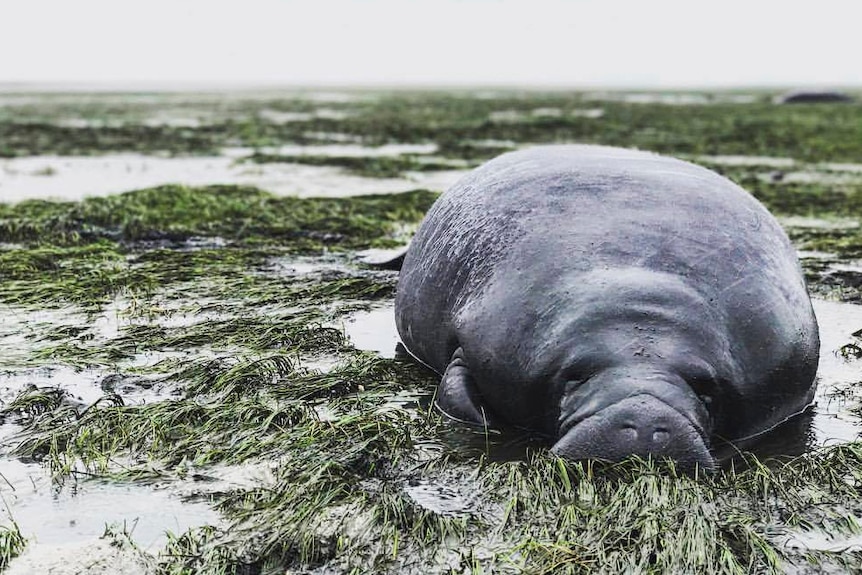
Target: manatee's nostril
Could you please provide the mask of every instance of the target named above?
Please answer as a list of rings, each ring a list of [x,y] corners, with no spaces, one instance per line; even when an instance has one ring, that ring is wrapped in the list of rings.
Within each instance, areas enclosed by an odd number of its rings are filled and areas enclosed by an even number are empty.
[[[636,427],[630,424],[624,424],[620,429],[620,434],[621,438],[626,440],[633,441],[638,438],[638,431]]]
[[[653,432],[652,437],[653,442],[658,443],[665,443],[670,439],[670,434],[668,430],[662,428],[658,428]]]
[[[579,421],[565,432],[552,449],[554,453],[572,460],[596,459],[619,461],[631,455],[656,459],[671,458],[686,467],[712,468],[715,463],[698,428],[694,426],[688,416],[658,398],[628,397]]]

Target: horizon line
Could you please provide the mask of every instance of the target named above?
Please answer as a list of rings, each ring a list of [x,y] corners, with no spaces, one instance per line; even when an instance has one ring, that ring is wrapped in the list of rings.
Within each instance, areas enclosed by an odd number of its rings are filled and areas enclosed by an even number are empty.
[[[122,92],[144,91],[161,92],[226,91],[230,92],[332,90],[357,91],[464,90],[591,91],[639,91],[670,92],[727,91],[848,90],[862,90],[862,82],[845,84],[812,82],[789,83],[769,82],[758,84],[646,84],[550,82],[546,83],[512,82],[416,82],[285,82],[176,81],[138,80],[132,81],[13,80],[0,82],[0,93],[49,92]]]

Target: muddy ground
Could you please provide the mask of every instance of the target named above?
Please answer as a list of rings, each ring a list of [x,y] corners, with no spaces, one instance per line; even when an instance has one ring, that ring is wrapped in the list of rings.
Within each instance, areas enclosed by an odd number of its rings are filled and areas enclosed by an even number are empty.
[[[862,104],[776,105],[770,92],[673,93],[464,91],[452,92],[237,92],[225,94],[0,94],[0,488],[6,507],[0,531],[0,564],[11,573],[305,573],[858,572],[862,559],[862,445],[859,441],[862,340]],[[431,407],[437,377],[397,352],[391,308],[398,273],[369,268],[359,260],[364,250],[402,247],[436,196],[471,167],[506,150],[548,142],[604,143],[669,153],[717,170],[752,192],[778,217],[798,248],[821,326],[823,345],[817,402],[809,412],[741,450],[714,476],[688,477],[656,462],[569,465],[550,456],[542,439],[515,433],[479,433],[444,420]]]

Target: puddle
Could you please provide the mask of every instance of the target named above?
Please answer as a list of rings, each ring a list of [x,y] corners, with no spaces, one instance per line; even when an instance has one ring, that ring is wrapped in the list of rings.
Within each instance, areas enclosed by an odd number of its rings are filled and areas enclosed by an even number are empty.
[[[5,404],[17,397],[19,393],[29,387],[61,389],[69,395],[69,400],[82,406],[92,404],[104,396],[105,392],[100,386],[100,382],[107,377],[105,373],[97,370],[86,370],[78,371],[67,367],[51,366],[11,372],[0,373],[0,404]]]
[[[287,156],[300,155],[327,156],[338,157],[395,157],[408,154],[425,155],[435,153],[438,149],[437,144],[430,143],[426,144],[388,144],[380,146],[371,147],[354,144],[335,144],[308,146],[296,145],[287,145],[276,147],[261,147],[259,151],[268,154],[289,155]],[[231,150],[234,154],[238,150],[245,150],[247,155],[251,155],[255,150],[248,148],[235,148]]]
[[[263,109],[258,112],[258,117],[265,121],[275,124],[283,124],[293,122],[305,122],[320,119],[343,120],[355,115],[347,111],[328,108],[321,108],[310,112],[298,112],[284,111],[269,109]]]
[[[569,115],[575,117],[579,117],[590,118],[594,119],[602,117],[604,114],[604,109],[600,108],[591,108],[587,109],[578,109],[570,111]]]
[[[312,166],[286,163],[252,164],[237,162],[230,155],[224,156],[170,158],[132,154],[115,154],[93,157],[42,156],[0,160],[0,202],[15,202],[27,199],[47,199],[78,200],[90,196],[103,196],[138,189],[168,184],[181,184],[195,186],[230,184],[255,186],[279,195],[306,197],[337,197],[384,193],[395,193],[421,188],[441,191],[446,189],[467,171],[461,170],[434,172],[411,172],[404,177],[379,179],[352,175],[340,168],[329,166]],[[350,150],[364,149],[380,154],[396,153],[392,149],[380,150],[350,146]],[[301,147],[307,153],[318,153],[313,147]]]
[[[44,332],[41,327],[47,325],[57,325],[78,324],[83,322],[83,315],[74,310],[68,308],[55,310],[47,309],[35,311],[4,303],[0,303],[0,351],[0,369],[6,369],[26,364],[28,359],[33,352],[45,343],[38,343],[38,338],[42,336]]]
[[[470,171],[469,170],[449,170],[422,172],[406,172],[405,177],[414,184],[410,189],[424,188],[434,191],[445,191],[451,187]]]
[[[51,123],[61,127],[80,129],[87,128],[115,128],[120,127],[124,124],[121,120],[99,119],[69,117],[67,118],[62,118]]]
[[[393,304],[352,314],[344,320],[343,329],[349,339],[357,349],[376,352],[384,358],[394,358],[396,347],[400,341],[395,324]]]
[[[204,126],[205,122],[199,118],[189,117],[179,117],[164,115],[157,115],[144,119],[141,123],[146,126],[153,127],[195,128]]]
[[[844,172],[848,172],[862,174],[862,164],[840,163],[828,163],[817,166],[820,168],[833,171]]]
[[[830,219],[802,216],[783,216],[778,218],[784,227],[797,228],[812,228],[830,230],[837,230],[858,228],[861,222],[855,218],[839,218],[835,217]]]
[[[29,543],[21,556],[13,560],[4,572],[5,575],[32,575],[36,574],[59,575],[75,575],[105,573],[113,575],[147,575],[155,572],[150,560],[127,544],[118,544],[112,539],[106,538],[83,544],[40,545]]]
[[[497,123],[516,123],[528,121],[532,118],[551,118],[574,117],[590,118],[594,119],[602,117],[605,114],[603,108],[594,108],[576,109],[565,112],[559,108],[549,108],[536,108],[530,111],[518,110],[499,110],[491,112],[488,117],[489,121]]]
[[[277,484],[275,471],[282,463],[276,458],[263,461],[253,461],[239,465],[218,464],[199,469],[188,467],[187,472],[188,480],[152,485],[156,489],[168,489],[171,495],[185,499],[199,498],[205,495],[217,495],[240,489],[250,489],[265,486],[273,486]]]
[[[314,140],[322,142],[339,143],[352,143],[361,144],[363,138],[357,135],[335,132],[308,131],[302,133],[302,136],[310,140]]]
[[[463,481],[452,484],[415,479],[407,481],[403,489],[406,495],[418,506],[444,517],[462,517],[471,515],[475,510],[475,494],[470,493],[464,494],[465,486]]]
[[[513,140],[491,139],[482,139],[478,140],[467,140],[462,143],[466,145],[477,148],[506,148],[517,149],[525,144],[517,142]]]
[[[824,532],[815,530],[815,531],[804,532],[800,531],[786,534],[783,538],[783,546],[792,549],[807,551],[835,552],[839,553],[848,552],[858,552],[862,551],[862,534],[846,537],[835,538]]]
[[[827,263],[835,260],[836,256],[834,253],[812,250],[798,250],[797,253],[800,260],[810,259],[811,260],[823,260],[827,262]]]
[[[21,392],[29,387],[60,389],[68,395],[67,400],[82,407],[92,404],[111,393],[119,395],[125,405],[139,405],[164,399],[169,392],[165,387],[143,377],[129,376],[98,369],[84,369],[78,370],[63,366],[50,366],[14,371],[0,372],[0,407],[16,398]],[[183,354],[171,354],[166,351],[152,354],[140,354],[126,364],[130,367],[140,367],[150,366],[167,358]],[[204,356],[205,350],[197,355]],[[0,423],[0,429],[6,426]]]
[[[8,305],[0,305],[0,373],[0,407],[8,403],[29,387],[61,389],[68,394],[68,400],[76,404],[89,405],[110,393],[120,394],[125,404],[140,404],[164,398],[169,390],[142,377],[125,376],[113,371],[97,368],[84,368],[58,364],[33,366],[33,354],[59,343],[45,338],[55,332],[59,326],[88,338],[88,345],[95,347],[100,343],[121,336],[123,327],[139,324],[141,320],[127,316],[129,302],[118,298],[96,315],[88,315],[71,308],[31,311]],[[122,363],[123,368],[150,366],[167,358],[185,355],[174,352],[159,351],[142,353]],[[208,318],[199,314],[192,316],[173,314],[148,322],[154,325],[188,325]],[[0,422],[0,436],[10,435],[9,427],[17,428],[14,424]],[[40,365],[51,360],[46,358],[39,358]],[[206,353],[204,349],[198,351],[199,355]]]
[[[49,545],[84,543],[96,540],[104,533],[106,524],[125,525],[138,545],[144,549],[157,550],[167,542],[165,530],[178,534],[194,526],[219,524],[219,516],[206,502],[184,501],[169,490],[140,484],[117,483],[94,480],[69,482],[61,489],[52,484],[47,470],[39,465],[27,464],[14,460],[0,460],[0,491],[23,536],[37,545]]]
[[[840,352],[841,347],[855,340],[852,334],[862,328],[862,306],[814,299],[813,304],[820,328],[821,343],[820,362],[818,372],[819,383],[812,422],[813,447],[846,442],[856,439],[862,429],[862,420],[856,415],[850,413],[850,409],[858,406],[860,398],[858,390],[855,397],[849,396],[848,391],[862,380],[862,360],[845,360]]]
[[[862,181],[862,173],[848,172],[829,172],[809,170],[810,171],[799,171],[774,174],[758,174],[758,179],[765,182],[798,183],[844,184],[855,183]]]
[[[304,122],[313,120],[316,116],[312,113],[308,112],[294,112],[265,109],[259,111],[257,114],[260,119],[275,124],[283,124],[293,122]]]
[[[862,262],[855,260],[850,262],[844,263],[833,263],[829,266],[829,270],[839,272],[845,272],[853,274],[862,274]]]
[[[292,277],[313,274],[320,274],[330,272],[343,273],[350,270],[341,259],[334,259],[327,261],[319,257],[313,258],[306,258],[294,256],[287,257],[274,257],[269,259],[267,268],[259,273],[268,276],[287,276]]]
[[[793,167],[796,163],[794,159],[781,157],[755,156],[729,155],[705,155],[694,157],[695,161],[709,164],[729,166],[740,166],[744,167],[755,166],[762,166],[778,168],[786,168]]]

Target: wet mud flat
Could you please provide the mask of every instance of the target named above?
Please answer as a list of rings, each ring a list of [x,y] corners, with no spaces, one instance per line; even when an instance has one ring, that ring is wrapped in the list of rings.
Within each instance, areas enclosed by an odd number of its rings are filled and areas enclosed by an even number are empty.
[[[586,94],[351,93],[319,100],[309,95],[237,97],[65,98],[55,95],[0,101],[1,142],[27,186],[63,179],[63,162],[142,152],[182,163],[189,151],[250,166],[285,165],[329,174],[330,183],[311,199],[258,182],[198,180],[176,168],[172,183],[117,180],[116,188],[88,198],[86,182],[32,200],[0,203],[0,491],[8,508],[0,535],[0,563],[11,573],[105,567],[124,573],[606,572],[854,572],[862,562],[862,446],[859,442],[862,368],[862,282],[858,154],[841,121],[862,119],[859,105],[833,105],[788,109],[772,105],[769,94],[650,99]],[[440,189],[387,188],[391,180],[464,169],[505,149],[546,141],[598,141],[675,153],[716,169],[746,187],[779,216],[800,251],[824,337],[818,397],[810,412],[740,450],[713,476],[688,477],[655,462],[629,461],[614,465],[565,463],[550,456],[541,438],[468,429],[443,419],[430,407],[438,378],[397,352],[390,310],[398,273],[368,268],[358,258],[362,250],[403,246]],[[146,145],[129,146],[124,133],[163,134]],[[27,163],[52,155],[55,172]],[[835,125],[829,138],[817,130]]]

